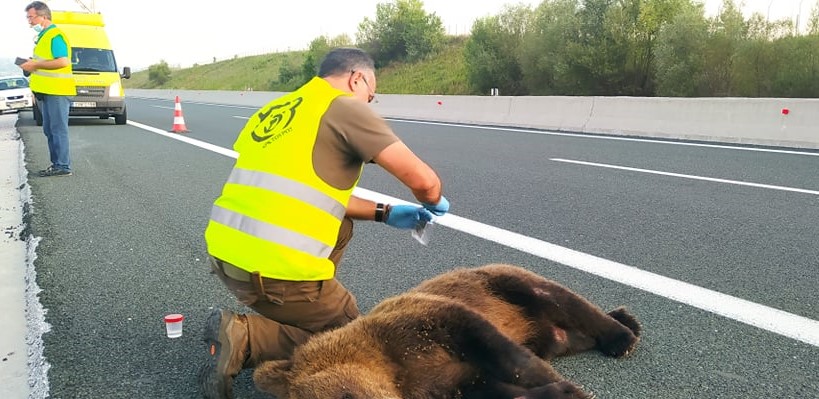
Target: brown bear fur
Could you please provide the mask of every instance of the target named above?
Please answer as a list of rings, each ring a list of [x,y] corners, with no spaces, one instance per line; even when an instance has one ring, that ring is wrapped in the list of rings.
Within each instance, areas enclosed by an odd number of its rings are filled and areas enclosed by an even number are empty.
[[[562,378],[547,361],[555,357],[595,349],[609,356],[618,357],[628,355],[637,345],[641,329],[639,322],[622,307],[607,314],[577,294],[554,282],[517,266],[494,264],[476,268],[456,269],[426,281],[408,292],[385,300],[364,316],[343,327],[316,335],[297,349],[291,359],[265,362],[254,371],[254,381],[259,389],[274,394],[279,399],[335,399],[530,398],[590,398],[580,388]]]

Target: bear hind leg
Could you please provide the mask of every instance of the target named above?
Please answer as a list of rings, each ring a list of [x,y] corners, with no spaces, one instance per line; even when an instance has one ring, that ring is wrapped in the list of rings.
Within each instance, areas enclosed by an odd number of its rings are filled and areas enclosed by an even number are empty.
[[[425,322],[433,329],[426,331],[419,331],[420,336],[434,337],[433,341],[438,343],[477,367],[484,374],[499,381],[503,381],[526,387],[534,387],[562,380],[562,378],[549,363],[537,356],[533,352],[502,334],[490,323],[478,314],[463,306],[451,303],[441,303],[432,314],[427,314]]]
[[[596,348],[608,356],[619,357],[630,353],[637,344],[640,328],[636,318],[622,308],[608,314],[584,298],[559,284],[527,271],[511,271],[501,274],[486,273],[487,283],[492,293],[509,302],[522,307],[527,314],[536,324],[538,328],[534,341],[526,344],[542,358],[549,358],[581,352]]]

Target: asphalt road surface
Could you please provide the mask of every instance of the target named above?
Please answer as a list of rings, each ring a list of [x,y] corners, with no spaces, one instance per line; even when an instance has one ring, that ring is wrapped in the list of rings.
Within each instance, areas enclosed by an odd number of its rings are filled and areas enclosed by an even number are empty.
[[[819,152],[707,145],[442,124],[390,121],[398,135],[440,173],[453,214],[439,220],[427,247],[414,242],[409,232],[370,222],[356,223],[355,237],[338,271],[340,280],[355,293],[363,311],[427,278],[455,267],[499,262],[517,264],[558,281],[606,309],[627,305],[642,321],[645,335],[633,357],[615,360],[591,352],[554,361],[557,370],[602,398],[819,398],[819,178]],[[163,135],[172,127],[173,101],[132,98],[128,100],[129,124],[122,126],[92,118],[71,119],[70,129],[74,176],[63,178],[37,178],[35,172],[49,165],[45,139],[28,112],[21,113],[18,128],[24,141],[33,201],[31,233],[41,238],[35,263],[41,299],[51,331],[43,335],[51,398],[198,398],[195,376],[207,353],[200,333],[212,306],[244,311],[209,270],[203,236],[211,205],[232,167],[231,144],[254,108],[185,102],[184,117],[190,133],[167,135],[192,139],[186,142]],[[377,166],[367,165],[359,187],[410,202],[411,194]],[[162,317],[170,312],[186,315],[182,338],[166,339]],[[242,372],[235,391],[238,398],[267,398],[253,387],[249,372]]]

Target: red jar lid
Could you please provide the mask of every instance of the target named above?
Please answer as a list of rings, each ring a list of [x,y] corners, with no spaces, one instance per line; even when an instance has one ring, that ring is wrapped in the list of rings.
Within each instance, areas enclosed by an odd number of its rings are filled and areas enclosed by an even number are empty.
[[[169,314],[164,317],[165,322],[168,323],[172,323],[179,322],[183,321],[184,317],[182,314]]]

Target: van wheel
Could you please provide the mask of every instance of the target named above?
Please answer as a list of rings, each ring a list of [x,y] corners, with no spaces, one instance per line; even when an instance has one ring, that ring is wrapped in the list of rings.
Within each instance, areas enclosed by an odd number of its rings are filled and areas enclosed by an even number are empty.
[[[124,108],[122,114],[116,115],[114,117],[116,126],[117,125],[122,125],[126,124],[127,120],[127,110],[125,109]]]
[[[32,109],[33,115],[35,121],[37,126],[43,126],[43,117],[41,111],[37,105],[35,104]]]

